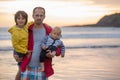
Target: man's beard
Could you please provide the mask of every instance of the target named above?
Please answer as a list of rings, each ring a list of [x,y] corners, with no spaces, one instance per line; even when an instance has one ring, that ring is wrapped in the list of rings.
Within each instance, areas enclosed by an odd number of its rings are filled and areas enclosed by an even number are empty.
[[[37,25],[41,25],[42,24],[42,20],[38,20],[40,21],[36,21],[35,24]]]

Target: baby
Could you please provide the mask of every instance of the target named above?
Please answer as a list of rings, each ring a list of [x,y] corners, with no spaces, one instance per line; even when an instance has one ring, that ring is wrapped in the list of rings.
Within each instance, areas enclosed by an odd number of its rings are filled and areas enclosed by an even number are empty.
[[[56,53],[56,51],[57,47],[61,47],[61,57],[64,57],[65,55],[65,47],[62,41],[60,40],[61,36],[61,29],[59,27],[55,27],[49,35],[49,36],[46,37],[45,40],[43,40],[42,46],[42,50],[40,56],[40,63],[41,69],[40,67],[39,71],[44,71],[44,63],[47,51],[50,50],[51,50],[51,55],[55,55]]]

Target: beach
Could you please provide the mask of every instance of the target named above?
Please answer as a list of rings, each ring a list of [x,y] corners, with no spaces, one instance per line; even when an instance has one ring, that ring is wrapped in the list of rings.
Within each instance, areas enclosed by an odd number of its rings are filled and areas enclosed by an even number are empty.
[[[89,49],[69,49],[67,50],[65,58],[58,57],[54,57],[53,62],[53,66],[55,73],[48,79],[51,80],[84,80],[120,80],[120,62],[119,64],[120,58],[120,48],[115,48],[107,49],[109,48],[101,49],[102,48],[91,49],[87,48]],[[12,51],[0,51],[0,80],[14,80],[15,75],[17,70],[17,66],[15,61],[12,56]]]
[[[73,79],[78,80],[120,80],[120,67],[119,63],[120,59],[120,48],[114,49],[116,48],[110,48],[113,50],[107,49],[109,48],[104,49],[100,49],[98,48],[96,49],[78,49],[68,50],[66,58],[62,59],[64,60],[62,62],[61,60],[56,58],[56,60],[54,60],[56,65],[54,66],[55,68],[55,72],[56,72],[52,80],[75,80]]]
[[[119,60],[120,62],[120,28],[116,28],[112,27],[105,28],[97,27],[98,28],[92,27],[79,27],[81,28],[75,27],[71,27],[67,28],[62,28],[63,33],[62,36],[62,40],[63,40],[66,47],[66,51],[65,56],[64,58],[58,57],[54,57],[53,60],[54,76],[53,74],[50,78],[49,76],[49,80],[120,80],[120,65]],[[15,76],[17,72],[17,64],[13,57],[12,46],[10,39],[10,34],[8,34],[7,29],[0,29],[0,72],[0,80],[14,80]]]

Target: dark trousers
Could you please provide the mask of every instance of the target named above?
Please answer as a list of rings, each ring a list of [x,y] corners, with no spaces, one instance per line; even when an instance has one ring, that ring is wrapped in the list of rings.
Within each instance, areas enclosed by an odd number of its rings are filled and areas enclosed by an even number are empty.
[[[20,59],[21,58],[22,58],[26,55],[19,52],[16,52],[14,49],[14,53],[13,51],[14,55],[18,55]],[[21,64],[21,62],[18,62],[18,66],[22,65]]]
[[[48,54],[47,50],[51,50],[51,52],[56,51],[57,48],[54,46],[50,46],[45,50],[41,49],[43,50],[41,51],[39,60],[40,62],[44,62],[46,57],[47,52]]]

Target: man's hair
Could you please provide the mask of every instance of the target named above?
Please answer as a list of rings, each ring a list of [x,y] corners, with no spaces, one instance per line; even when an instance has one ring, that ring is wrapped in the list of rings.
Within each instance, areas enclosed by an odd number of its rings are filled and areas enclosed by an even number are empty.
[[[33,15],[36,9],[43,9],[44,11],[44,15],[45,13],[45,8],[41,7],[35,7],[33,10]]]
[[[26,21],[25,24],[26,24],[28,20],[28,16],[26,12],[24,11],[17,11],[14,17],[14,19],[16,23],[16,25],[18,25],[17,20],[17,19],[21,14],[23,18],[24,17]]]

